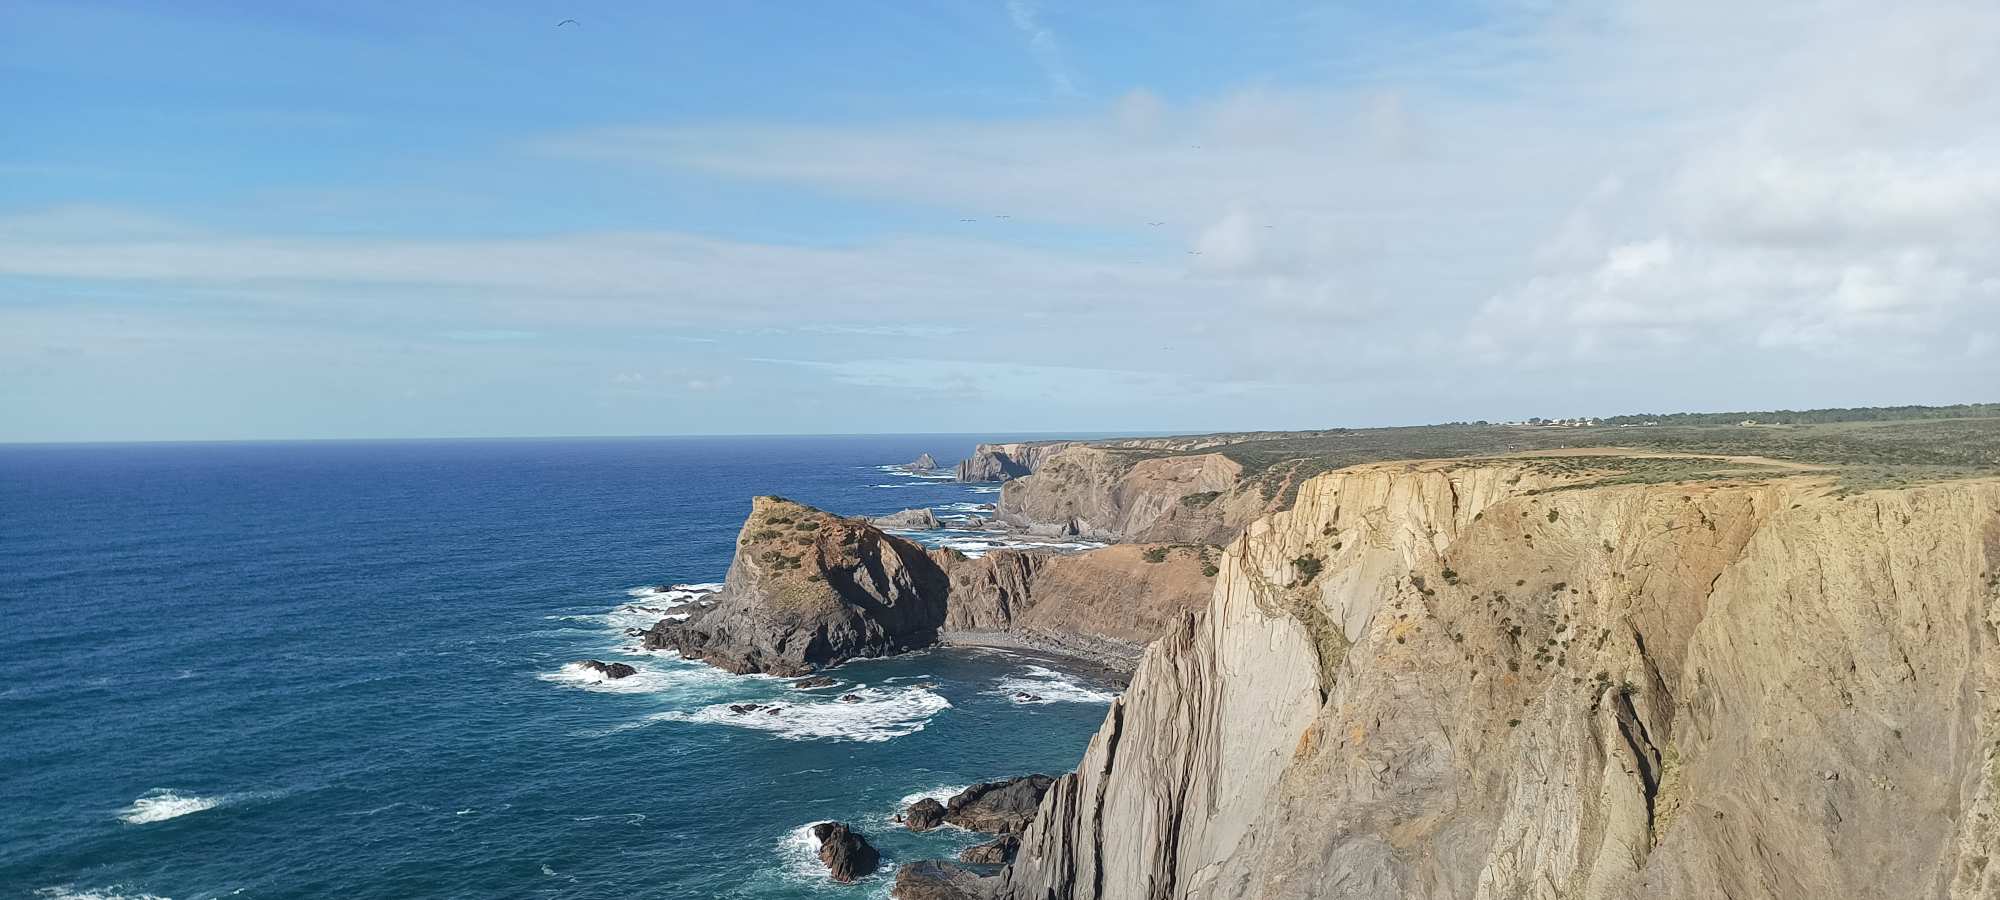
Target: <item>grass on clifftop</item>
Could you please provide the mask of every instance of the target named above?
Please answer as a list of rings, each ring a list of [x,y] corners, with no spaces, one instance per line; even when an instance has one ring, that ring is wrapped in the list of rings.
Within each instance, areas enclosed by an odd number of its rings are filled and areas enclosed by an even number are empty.
[[[1567,448],[1599,447],[1714,456],[1755,456],[1830,468],[1845,492],[2000,474],[2000,403],[1950,407],[1910,407],[1626,417],[1611,421],[1631,421],[1631,426],[1562,427],[1464,424],[1284,433],[1252,432],[1231,443],[1226,434],[1184,438],[1188,446],[1120,449],[1118,456],[1131,460],[1217,451],[1243,466],[1245,480],[1287,507],[1300,483],[1317,474],[1354,465],[1386,461],[1504,455]],[[1605,478],[1644,482],[1724,479],[1753,474],[1753,469],[1704,461],[1627,459]],[[1743,421],[1788,423],[1743,425]],[[1756,475],[1781,475],[1762,469]]]

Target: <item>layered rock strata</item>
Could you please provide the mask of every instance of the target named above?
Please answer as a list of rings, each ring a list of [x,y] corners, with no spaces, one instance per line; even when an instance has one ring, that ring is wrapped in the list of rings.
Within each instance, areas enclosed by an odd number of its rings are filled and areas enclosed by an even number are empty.
[[[1013,863],[998,880],[943,869],[952,894],[1057,900],[1112,898],[1620,898],[1982,898],[2000,891],[2000,484],[1982,480],[1845,494],[1808,475],[1686,483],[1631,484],[1512,461],[1358,466],[1307,481],[1292,509],[1259,520],[1228,548],[1211,601],[1153,644],[1078,765],[1047,793]]]

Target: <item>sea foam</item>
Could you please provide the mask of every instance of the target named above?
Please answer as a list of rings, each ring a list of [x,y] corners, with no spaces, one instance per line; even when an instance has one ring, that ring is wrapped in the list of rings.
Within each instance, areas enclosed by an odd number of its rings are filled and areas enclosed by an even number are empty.
[[[136,800],[119,814],[120,821],[130,824],[151,824],[214,808],[223,802],[223,798],[182,795],[166,789],[154,789]]]
[[[540,680],[591,691],[609,693],[656,693],[674,690],[720,686],[736,677],[711,667],[691,663],[667,666],[657,666],[640,663],[634,665],[635,673],[627,677],[614,679],[595,669],[572,661],[556,671],[536,675]]]
[[[731,709],[731,703],[715,704],[692,711],[671,711],[652,715],[653,720],[726,725],[764,731],[788,740],[844,740],[862,742],[882,742],[923,730],[934,716],[952,705],[946,698],[927,689],[914,687],[889,690],[863,687],[839,695],[859,698],[844,702],[834,695],[812,700],[756,701],[757,709],[740,712]]]
[[[150,893],[125,893],[123,886],[118,885],[97,889],[78,889],[70,885],[62,885],[42,888],[35,891],[34,896],[51,900],[170,900]]]
[[[1028,665],[1022,674],[1000,678],[993,689],[985,693],[1006,697],[1016,704],[1041,704],[1059,702],[1092,703],[1110,703],[1118,699],[1116,693],[1093,689],[1085,685],[1072,676],[1037,665]]]

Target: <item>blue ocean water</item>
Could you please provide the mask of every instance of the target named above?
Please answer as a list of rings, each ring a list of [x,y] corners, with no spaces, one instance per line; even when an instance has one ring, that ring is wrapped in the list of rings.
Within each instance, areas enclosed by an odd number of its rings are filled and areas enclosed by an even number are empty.
[[[841,668],[842,689],[808,695],[774,679],[728,677],[675,659],[620,653],[634,588],[720,580],[750,496],[773,492],[850,515],[993,500],[992,490],[878,471],[927,451],[944,461],[963,457],[974,437],[915,436],[52,446],[0,448],[0,897],[676,898],[884,896],[887,878],[845,888],[824,881],[797,830],[825,818],[856,822],[894,861],[949,854],[977,838],[957,831],[910,836],[885,822],[908,796],[1019,772],[1069,770],[1105,713],[1103,689],[1045,659],[981,651],[938,651]],[[592,684],[562,666],[589,656],[640,666],[630,683]],[[717,714],[717,704],[777,699],[788,714],[763,720]],[[1013,703],[1009,689],[1022,683],[1075,702]]]

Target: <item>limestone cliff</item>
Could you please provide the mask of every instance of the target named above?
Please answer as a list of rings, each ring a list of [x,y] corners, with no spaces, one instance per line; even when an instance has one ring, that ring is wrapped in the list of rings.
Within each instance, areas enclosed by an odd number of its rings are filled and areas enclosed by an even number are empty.
[[[942,638],[974,643],[1000,639],[1088,659],[1128,672],[1143,646],[1184,613],[1203,606],[1211,592],[1219,550],[1190,546],[1120,545],[1077,554],[1002,550],[974,559],[949,550],[931,551],[863,520],[844,518],[777,497],[755,498],[722,591],[683,622],[661,621],[641,636],[644,647],[672,650],[734,672],[798,675],[856,658],[876,657],[932,646]]]
[[[1057,652],[1088,658],[1115,669],[1129,671],[1147,643],[1165,633],[1187,613],[1205,605],[1213,587],[1220,551],[1197,546],[1116,545],[1080,554],[1056,554],[1001,550],[950,568],[950,599],[942,637],[947,641],[976,643],[996,633]]]
[[[961,482],[997,482],[1026,476],[1035,471],[1043,461],[1072,446],[1081,446],[1080,442],[1068,441],[1039,441],[986,444],[977,445],[973,454],[958,464],[956,471],[957,480]]]
[[[1779,472],[1716,481],[1641,483],[1523,460],[1360,466],[1308,480],[1291,509],[1257,521],[1226,550],[1212,599],[1152,646],[1073,773],[1057,780],[1001,880],[977,888],[1027,900],[1066,898],[1785,898],[2000,898],[2000,541],[2000,483],[1965,481],[1843,494],[1809,473]]]
[[[1118,448],[1081,445],[1067,448],[1043,460],[1033,475],[1008,482],[996,511],[996,519],[1018,527],[1057,526],[1069,533],[1108,540],[1222,543],[1255,518],[1270,511],[1270,499],[1255,490],[1245,490],[1242,465],[1218,453],[1149,456]]]
[[[757,497],[743,526],[723,590],[685,622],[662,621],[645,633],[641,642],[650,649],[668,648],[734,672],[797,675],[859,657],[875,657],[932,644],[945,617],[947,579],[941,562],[913,543],[884,534],[874,526],[774,497]]]

